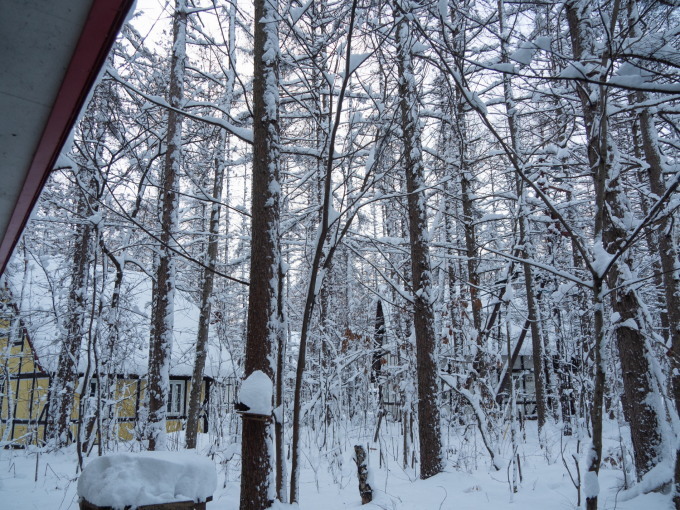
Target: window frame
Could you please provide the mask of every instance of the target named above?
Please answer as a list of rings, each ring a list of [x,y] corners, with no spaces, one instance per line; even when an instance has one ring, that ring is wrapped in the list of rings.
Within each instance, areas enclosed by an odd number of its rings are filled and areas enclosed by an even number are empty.
[[[98,379],[96,378],[91,378],[89,381],[88,388],[88,392],[87,394],[89,398],[96,398],[98,393]]]
[[[185,403],[186,381],[179,379],[169,380],[168,395],[168,402],[166,408],[167,416],[172,417],[179,417],[184,415]],[[173,395],[178,395],[178,401],[173,399]],[[180,388],[173,392],[173,387]]]

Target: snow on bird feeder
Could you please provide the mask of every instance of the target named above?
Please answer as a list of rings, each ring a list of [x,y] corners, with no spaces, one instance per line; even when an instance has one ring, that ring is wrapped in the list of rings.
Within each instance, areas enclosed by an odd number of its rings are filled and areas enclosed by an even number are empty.
[[[214,463],[207,458],[188,452],[153,451],[149,452],[112,454],[96,458],[86,465],[79,478],[77,491],[80,501],[80,510],[120,510],[132,508],[142,509],[203,510],[206,502],[211,500],[217,485],[217,478]]]
[[[239,391],[239,401],[235,407],[243,418],[265,421],[270,421],[273,410],[272,406],[273,388],[273,384],[270,378],[263,372],[258,370],[251,373],[243,382]]]

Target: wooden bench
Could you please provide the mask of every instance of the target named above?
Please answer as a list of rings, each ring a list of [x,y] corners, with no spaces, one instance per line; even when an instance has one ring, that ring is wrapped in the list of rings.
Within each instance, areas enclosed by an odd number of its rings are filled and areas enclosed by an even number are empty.
[[[208,497],[204,502],[184,501],[172,502],[159,504],[147,505],[136,507],[139,510],[206,510],[206,503],[212,501],[213,497]],[[103,507],[94,505],[83,499],[80,499],[80,510],[113,510],[113,507]],[[124,510],[129,510],[133,506],[126,506]]]
[[[80,510],[181,510],[205,510],[207,501],[212,501],[217,481],[215,465],[210,459],[191,452],[149,451],[136,453],[126,452],[114,453],[92,459],[84,468],[79,478],[77,491]]]

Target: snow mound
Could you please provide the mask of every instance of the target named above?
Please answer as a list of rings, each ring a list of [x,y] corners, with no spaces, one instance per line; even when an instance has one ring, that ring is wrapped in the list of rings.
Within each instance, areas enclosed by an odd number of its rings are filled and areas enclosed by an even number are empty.
[[[162,452],[121,453],[99,457],[91,461],[84,469],[78,481],[78,495],[94,505],[116,509],[122,509],[129,505],[136,507],[144,505],[159,504],[180,501],[204,501],[214,493],[217,483],[215,466],[211,460],[188,452]]]
[[[249,408],[245,410],[249,413],[261,415],[271,415],[272,409],[273,384],[270,378],[263,372],[258,370],[250,374],[242,383],[239,393],[239,401]]]

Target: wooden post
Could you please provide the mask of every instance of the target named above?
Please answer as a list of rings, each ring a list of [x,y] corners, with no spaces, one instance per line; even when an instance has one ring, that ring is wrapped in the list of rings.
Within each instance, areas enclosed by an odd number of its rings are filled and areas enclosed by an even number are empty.
[[[362,504],[366,504],[372,502],[372,489],[368,481],[368,467],[366,462],[367,458],[366,452],[363,446],[359,445],[355,445],[355,461],[357,465],[359,484],[359,490],[362,500]]]

